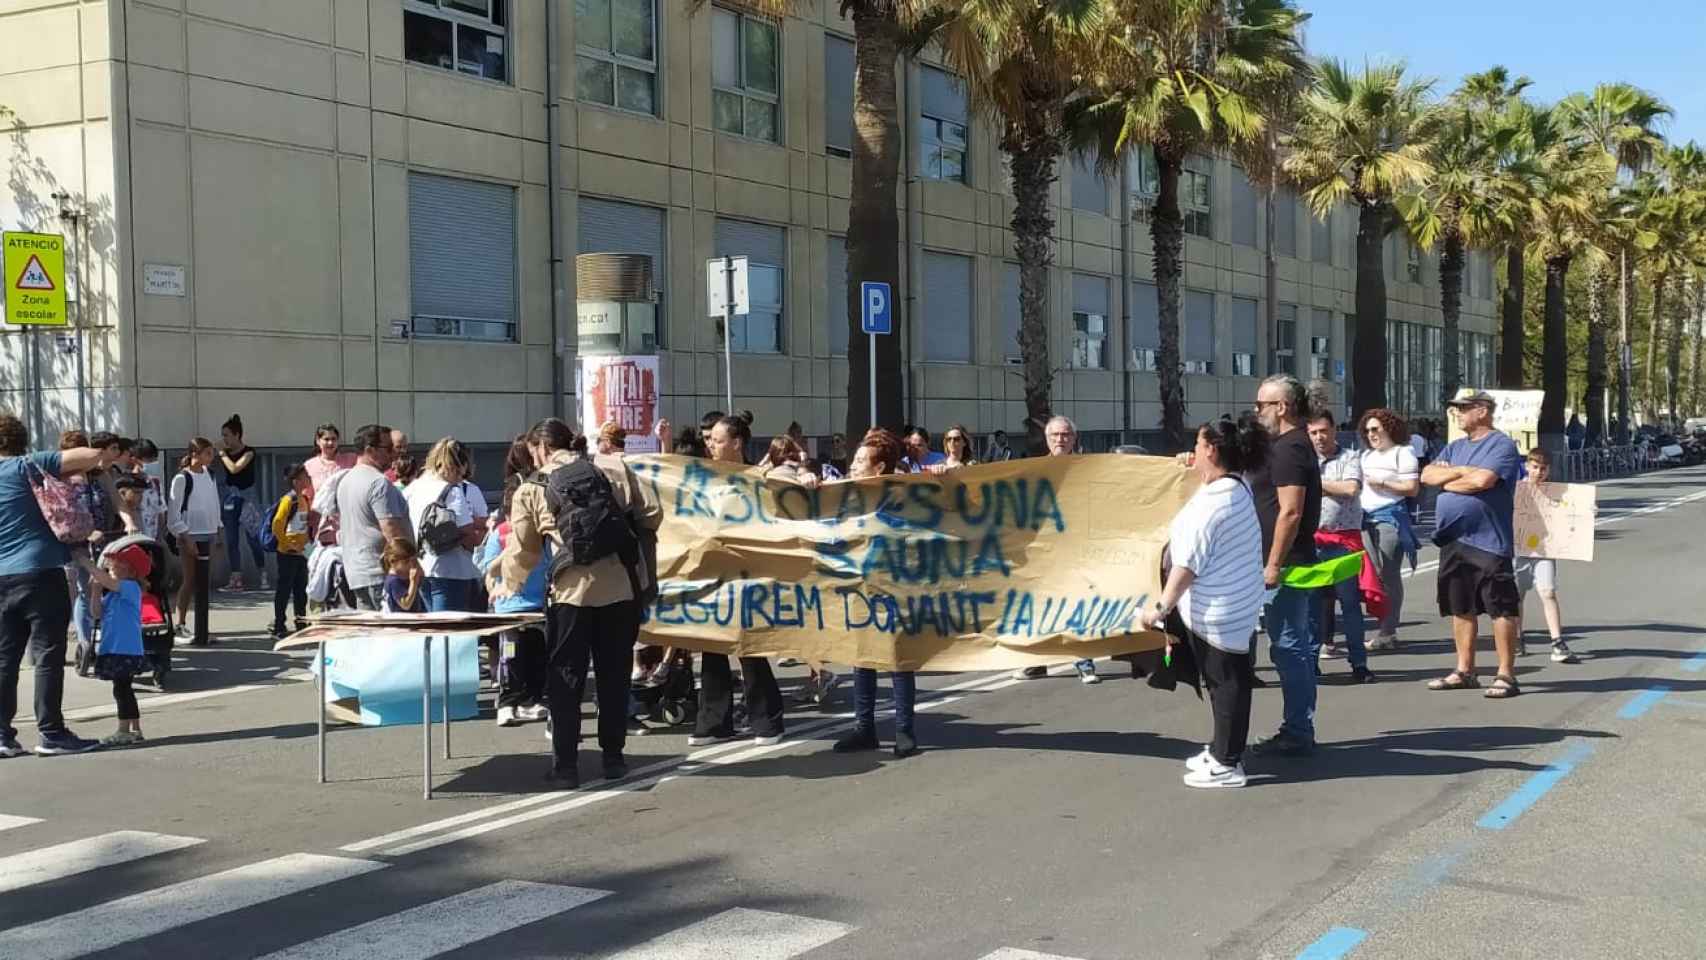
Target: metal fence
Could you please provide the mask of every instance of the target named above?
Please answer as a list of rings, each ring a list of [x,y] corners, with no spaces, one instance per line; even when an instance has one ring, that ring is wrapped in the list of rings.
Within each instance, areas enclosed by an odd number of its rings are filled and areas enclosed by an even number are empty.
[[[1633,475],[1662,466],[1658,447],[1650,445],[1630,446],[1632,445],[1590,448],[1553,454],[1552,478],[1559,482],[1591,482]]]

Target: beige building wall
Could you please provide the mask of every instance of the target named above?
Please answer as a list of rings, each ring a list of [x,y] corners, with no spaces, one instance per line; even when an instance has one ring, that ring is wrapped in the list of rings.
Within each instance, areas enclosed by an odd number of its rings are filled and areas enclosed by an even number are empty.
[[[666,414],[680,425],[725,402],[719,337],[706,312],[703,274],[719,216],[786,228],[785,354],[735,356],[736,406],[754,410],[760,433],[778,432],[792,419],[819,435],[843,426],[846,362],[829,354],[829,324],[842,322],[825,288],[829,237],[845,233],[851,162],[825,153],[824,31],[852,35],[828,4],[783,25],[780,145],[712,131],[710,11],[659,2],[658,117],[647,117],[574,100],[574,4],[562,2],[562,153],[547,155],[544,5],[511,1],[508,82],[486,80],[403,60],[403,0],[135,0],[107,3],[0,0],[0,103],[12,105],[29,130],[0,147],[8,164],[30,156],[90,198],[95,277],[106,295],[90,311],[101,327],[90,361],[113,425],[175,446],[241,412],[257,447],[307,445],[316,423],[388,422],[424,439],[451,433],[474,442],[500,442],[549,409],[552,359],[547,165],[558,164],[563,238],[572,257],[582,196],[644,204],[666,211],[662,371]],[[899,317],[909,353],[910,416],[937,429],[958,420],[978,431],[1020,428],[1024,411],[1018,368],[1003,362],[1001,273],[1012,252],[1010,195],[990,128],[972,126],[966,185],[919,178],[913,118],[900,124],[908,143],[902,217],[905,249]],[[392,324],[410,318],[408,175],[414,171],[500,184],[516,190],[517,343],[487,343],[397,337]],[[1059,240],[1050,297],[1056,406],[1090,431],[1121,428],[1120,377],[1129,377],[1132,429],[1152,429],[1160,419],[1153,374],[1065,369],[1071,349],[1071,284],[1074,271],[1109,276],[1115,365],[1125,358],[1118,218],[1073,209],[1064,163],[1056,190]],[[1264,296],[1261,251],[1229,242],[1231,166],[1214,160],[1214,239],[1188,238],[1185,285],[1215,292],[1217,370],[1231,370],[1230,298]],[[927,252],[966,254],[974,259],[973,364],[920,361],[933,293],[917,281]],[[1335,217],[1331,266],[1308,259],[1309,224],[1298,215],[1297,259],[1279,260],[1279,300],[1334,310],[1333,355],[1346,360],[1343,320],[1352,303],[1351,217]],[[1186,381],[1192,419],[1246,406],[1255,393],[1253,377],[1191,376]],[[1438,324],[1438,279],[1430,266],[1422,284],[1390,283],[1391,319]],[[183,268],[186,296],[145,292],[149,266]],[[1132,225],[1129,278],[1151,278],[1147,224]],[[1465,302],[1465,328],[1492,332],[1490,292]],[[8,193],[0,198],[4,226],[30,225],[30,214]],[[17,337],[5,336],[5,370],[17,371]],[[1255,371],[1268,362],[1264,310]],[[1300,358],[1307,358],[1308,321],[1299,318]],[[903,67],[916,104],[919,66]],[[573,260],[565,276],[573,326]],[[1120,209],[1110,182],[1107,210]]]

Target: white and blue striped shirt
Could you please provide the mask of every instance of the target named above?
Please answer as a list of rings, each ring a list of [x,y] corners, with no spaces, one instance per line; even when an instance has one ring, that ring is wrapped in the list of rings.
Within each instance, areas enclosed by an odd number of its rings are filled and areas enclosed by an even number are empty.
[[[1260,613],[1264,591],[1261,526],[1251,494],[1243,481],[1229,475],[1200,488],[1174,518],[1170,527],[1170,549],[1172,565],[1192,570],[1196,579],[1179,600],[1179,612],[1186,625],[1213,646],[1231,653],[1247,653]]]

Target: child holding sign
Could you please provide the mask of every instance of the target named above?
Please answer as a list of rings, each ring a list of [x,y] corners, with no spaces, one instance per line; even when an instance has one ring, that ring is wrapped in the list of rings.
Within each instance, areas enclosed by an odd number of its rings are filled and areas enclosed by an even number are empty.
[[[1517,557],[1514,563],[1514,571],[1519,591],[1525,601],[1531,587],[1538,593],[1551,640],[1551,661],[1558,663],[1578,663],[1579,661],[1562,637],[1561,612],[1556,590],[1556,560],[1547,558]],[[1543,448],[1535,447],[1527,454],[1525,483],[1542,484],[1548,482],[1551,463],[1549,454]],[[1527,652],[1519,634],[1518,655],[1523,655]]]

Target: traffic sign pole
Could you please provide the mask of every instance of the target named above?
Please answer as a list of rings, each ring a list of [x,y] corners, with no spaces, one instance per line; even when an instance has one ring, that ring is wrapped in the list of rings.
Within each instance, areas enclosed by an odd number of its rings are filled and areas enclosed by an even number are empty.
[[[736,307],[735,284],[735,266],[733,258],[724,258],[725,295],[724,316],[724,349],[725,373],[726,415],[734,416],[734,406],[732,396],[732,323]]]
[[[868,337],[869,342],[868,359],[870,416],[868,427],[875,427],[877,423],[876,376],[876,364],[875,355],[877,339],[876,334],[872,333]]]

